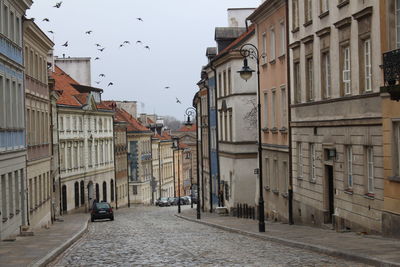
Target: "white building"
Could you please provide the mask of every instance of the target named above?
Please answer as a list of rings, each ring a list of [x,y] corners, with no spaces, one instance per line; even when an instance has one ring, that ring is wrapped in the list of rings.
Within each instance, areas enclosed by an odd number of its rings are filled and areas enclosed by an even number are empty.
[[[100,102],[102,90],[100,89],[80,85],[61,69],[56,66],[53,76],[55,83],[54,88],[59,94],[57,104],[59,131],[59,156],[61,176],[61,206],[62,212],[83,211],[87,211],[91,206],[94,200],[114,203],[115,199],[114,159],[113,136],[113,111],[102,103]]]
[[[17,234],[21,225],[27,225],[26,200],[26,183],[25,179],[26,175],[26,157],[24,100],[23,47],[22,20],[26,11],[32,4],[32,0],[15,0],[13,1],[5,0],[0,2],[1,17],[0,24],[0,108],[0,210],[0,240],[6,239],[13,235]]]

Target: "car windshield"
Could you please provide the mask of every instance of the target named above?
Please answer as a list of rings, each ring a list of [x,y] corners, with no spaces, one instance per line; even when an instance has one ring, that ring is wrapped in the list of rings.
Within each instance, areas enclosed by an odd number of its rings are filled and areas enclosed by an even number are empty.
[[[167,201],[169,199],[165,197],[164,197],[160,199],[162,200],[160,201]]]
[[[96,203],[96,208],[99,209],[109,209],[110,207],[111,206],[107,203]]]

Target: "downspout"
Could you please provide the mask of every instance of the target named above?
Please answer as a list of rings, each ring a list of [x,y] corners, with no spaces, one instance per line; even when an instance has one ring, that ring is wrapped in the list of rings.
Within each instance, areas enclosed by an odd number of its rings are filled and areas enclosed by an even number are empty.
[[[130,207],[130,199],[129,186],[130,188],[129,181],[129,167],[130,169],[129,160],[129,154],[128,150],[129,144],[128,139],[127,130],[126,128],[125,134],[126,138],[126,142],[127,146],[126,145],[127,154],[126,152],[127,158],[127,186],[128,202],[128,207]]]
[[[219,90],[217,80],[217,72],[215,67],[211,64],[211,69],[212,69],[214,73],[215,85],[215,91],[214,96],[215,102],[215,106],[216,118],[215,116],[216,122],[216,142],[217,162],[217,187],[218,193],[217,191],[218,201],[218,206],[221,207],[222,199],[220,199],[224,196],[220,195],[220,186],[221,182],[220,177],[220,167],[219,148],[219,131],[218,110],[217,91]]]
[[[118,209],[118,190],[116,190],[117,186],[118,186],[117,181],[117,174],[116,157],[116,146],[115,141],[116,141],[114,117],[114,114],[113,117],[113,131],[114,155],[114,175],[115,179],[114,184],[114,193],[115,197],[116,209]]]
[[[211,134],[210,121],[211,123],[210,108],[210,90],[209,86],[205,84],[206,85],[204,85],[207,90],[207,96],[208,124],[208,154],[209,170],[208,168],[209,174],[209,185],[210,209],[210,213],[212,213],[213,206],[212,189],[212,169],[211,162],[212,164],[211,155],[211,141],[210,143]]]
[[[287,76],[287,97],[288,101],[287,105],[288,119],[288,133],[289,139],[288,137],[289,147],[289,159],[288,163],[289,167],[289,177],[288,198],[288,219],[290,225],[294,224],[293,217],[293,185],[292,162],[292,141],[291,124],[290,126],[291,120],[291,90],[290,67],[290,59],[289,38],[289,2],[290,1],[286,0],[286,11],[285,9],[286,15],[286,54]]]

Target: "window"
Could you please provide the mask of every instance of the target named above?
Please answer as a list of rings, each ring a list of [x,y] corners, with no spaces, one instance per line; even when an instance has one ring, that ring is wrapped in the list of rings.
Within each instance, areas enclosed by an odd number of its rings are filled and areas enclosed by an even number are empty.
[[[346,151],[346,162],[347,186],[350,190],[353,186],[353,159],[352,146],[346,146],[345,153]]]
[[[75,207],[79,207],[79,199],[80,201],[79,194],[79,190],[80,190],[79,186],[79,182],[75,182],[74,185],[74,189],[75,203]]]
[[[270,169],[269,158],[266,158],[265,161],[265,169],[266,187],[268,189],[270,189],[270,174],[271,170]]]
[[[267,59],[267,40],[265,31],[262,35],[262,54],[263,64],[265,64],[267,60],[266,57]]]
[[[221,73],[219,73],[218,76],[218,93],[219,93],[218,97],[221,97],[222,95],[222,80]]]
[[[4,35],[8,37],[9,35],[9,23],[8,25],[9,18],[9,14],[8,7],[5,5],[4,4],[3,11],[3,31]]]
[[[300,62],[295,62],[294,65],[294,71],[293,75],[294,81],[295,102],[296,103],[300,103],[301,101],[301,91],[300,74]]]
[[[313,78],[314,80],[313,73],[314,73],[313,68],[313,58],[311,57],[312,58],[307,58],[306,64],[307,72],[307,97],[309,101],[315,100],[314,99],[314,88],[313,83],[314,85]]]
[[[281,192],[285,194],[287,197],[288,187],[288,166],[286,161],[283,161],[282,164],[283,169],[282,170],[283,179],[282,180],[282,187]]]
[[[286,52],[286,33],[285,24],[286,23],[282,22],[280,24],[280,54],[281,56],[285,54]]]
[[[264,103],[263,116],[264,128],[268,128],[268,94],[266,91],[264,94]]]
[[[281,87],[281,121],[281,126],[282,128],[287,126],[287,119],[288,121],[287,114],[287,102],[286,93],[286,89],[285,87]]]
[[[226,72],[224,69],[223,74],[223,88],[224,96],[227,96],[228,95],[227,88],[226,76]]]
[[[328,11],[329,11],[329,0],[320,0],[320,13],[322,14]]]
[[[310,152],[310,180],[313,182],[317,181],[316,180],[316,154],[315,145],[314,143],[310,143],[309,154]]]
[[[302,150],[302,144],[301,142],[297,142],[297,175],[299,179],[302,179],[303,175],[303,166],[302,157],[303,159]]]
[[[270,33],[270,59],[271,61],[275,60],[275,55],[276,57],[275,51],[276,47],[275,49],[275,32],[274,28],[271,28]]]
[[[228,125],[227,125],[228,123],[227,112],[224,112],[224,130],[223,128],[224,132],[224,139],[222,140],[227,141],[228,141]]]
[[[229,141],[233,141],[233,127],[232,123],[233,124],[232,114],[232,110],[231,108],[228,112],[229,122]]]
[[[326,52],[322,53],[322,69],[321,67],[322,73],[322,80],[323,94],[324,98],[329,98],[331,95],[331,76],[330,71],[331,73],[330,64],[330,54],[329,52]]]
[[[400,0],[396,0],[396,31],[397,35],[396,36],[397,48],[400,48]]]
[[[274,90],[272,90],[271,108],[271,126],[274,128],[276,128],[276,91]]]
[[[292,0],[292,30],[294,31],[298,29],[299,27],[299,5],[298,1],[300,0]]]
[[[373,147],[369,146],[371,147],[367,147],[366,151],[367,153],[367,157],[366,155],[367,161],[367,168],[368,186],[368,193],[373,194],[374,192],[374,160]]]
[[[10,39],[13,41],[15,41],[15,19],[14,14],[12,11],[10,14]]]
[[[274,159],[273,164],[273,182],[272,189],[275,193],[279,192],[279,176],[278,163],[277,159]]]
[[[365,84],[364,84],[366,93],[367,92],[371,92],[372,90],[372,78],[371,59],[371,41],[372,40],[368,39],[364,41],[364,66]]]
[[[229,67],[228,69],[228,78],[227,76],[228,82],[228,94],[232,94],[232,86],[231,82],[232,83],[231,79],[232,79],[231,73],[231,69]]]
[[[305,23],[312,21],[312,0],[305,0]]]
[[[394,171],[393,175],[396,176],[400,176],[400,121],[394,121],[393,124],[393,134],[394,132],[393,141],[393,161],[394,165],[393,169]]]
[[[346,95],[351,94],[351,74],[350,55],[350,46],[346,46],[342,48],[343,58],[343,72],[342,76],[343,78],[343,82],[344,92]]]

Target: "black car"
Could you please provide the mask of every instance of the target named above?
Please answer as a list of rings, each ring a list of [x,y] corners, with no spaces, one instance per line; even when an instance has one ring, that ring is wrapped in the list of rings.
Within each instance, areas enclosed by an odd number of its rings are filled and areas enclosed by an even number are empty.
[[[172,197],[168,197],[168,201],[170,204],[171,205],[177,205],[177,201],[176,198]]]
[[[113,221],[114,219],[113,209],[112,208],[109,203],[105,202],[95,202],[92,207],[91,214],[91,221],[94,222],[94,220],[99,219],[107,219],[107,218]]]

